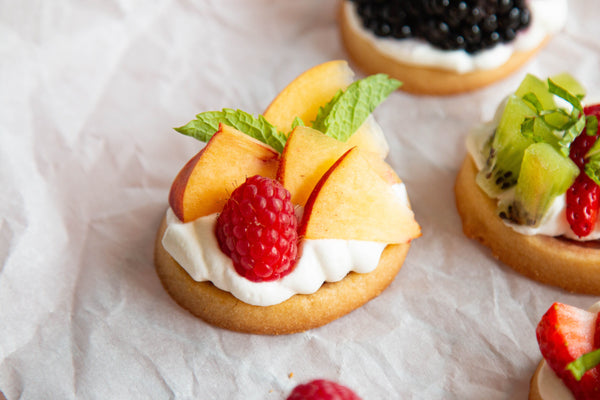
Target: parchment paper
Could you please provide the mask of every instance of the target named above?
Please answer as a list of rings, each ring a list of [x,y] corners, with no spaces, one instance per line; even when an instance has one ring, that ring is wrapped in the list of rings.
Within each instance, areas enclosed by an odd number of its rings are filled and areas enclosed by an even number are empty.
[[[586,308],[597,299],[575,295],[525,279],[494,259],[486,248],[464,237],[454,203],[453,184],[458,167],[465,155],[464,137],[471,126],[491,116],[497,104],[530,71],[542,77],[567,70],[584,82],[590,93],[600,94],[598,1],[571,1],[567,27],[531,62],[505,81],[472,93],[449,97],[417,97],[397,91],[374,112],[391,145],[390,163],[404,180],[424,235],[415,242],[398,277],[381,296],[347,316],[324,327],[296,335],[272,337],[238,334],[210,327],[176,305],[161,286],[154,271],[152,253],[154,236],[167,205],[167,194],[174,175],[203,145],[170,129],[188,122],[198,112],[231,107],[259,114],[288,82],[305,70],[324,61],[346,57],[337,33],[335,1],[296,1],[104,0],[20,1],[0,0],[0,389],[8,399],[283,399],[297,383],[323,377],[347,384],[365,399],[526,399],[529,380],[540,358],[534,331],[539,318],[555,300]]]

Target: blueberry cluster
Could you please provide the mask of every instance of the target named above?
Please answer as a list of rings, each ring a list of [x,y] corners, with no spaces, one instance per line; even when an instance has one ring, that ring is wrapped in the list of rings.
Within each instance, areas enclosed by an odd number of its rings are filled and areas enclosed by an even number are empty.
[[[499,43],[512,41],[519,30],[526,28],[530,23],[531,16],[525,0],[349,0],[354,2],[364,27],[380,37],[409,38],[422,38],[436,47],[446,50],[464,49],[471,54],[494,46]]]

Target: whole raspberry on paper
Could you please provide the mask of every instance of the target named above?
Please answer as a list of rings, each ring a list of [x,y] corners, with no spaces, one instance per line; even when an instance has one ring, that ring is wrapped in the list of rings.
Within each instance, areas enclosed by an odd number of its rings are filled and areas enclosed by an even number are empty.
[[[216,232],[219,245],[222,251],[231,258],[238,274],[254,282],[277,280],[291,272],[296,263],[298,238],[297,229],[298,222],[290,198],[290,193],[277,181],[257,175],[249,178],[233,192],[217,219]]]
[[[307,383],[296,386],[286,400],[361,400],[359,396],[354,393],[351,389],[338,383],[322,379],[318,379]]]

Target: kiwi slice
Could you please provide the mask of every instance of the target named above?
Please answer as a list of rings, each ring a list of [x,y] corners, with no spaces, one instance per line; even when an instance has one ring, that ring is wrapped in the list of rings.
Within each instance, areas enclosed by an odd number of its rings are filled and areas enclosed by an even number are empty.
[[[572,94],[576,96],[583,97],[586,95],[586,91],[584,87],[571,75],[565,72],[558,74],[551,77],[550,78],[554,83],[563,88]]]
[[[476,180],[478,184],[487,195],[494,198],[499,196],[502,192],[516,185],[524,152],[531,145],[540,140],[554,145],[558,144],[558,139],[550,128],[537,118],[534,123],[535,136],[527,137],[521,133],[521,126],[526,118],[536,116],[535,112],[526,101],[514,93],[508,99],[503,113],[497,128],[492,137],[490,146],[484,146],[486,162],[478,174]]]
[[[514,94],[521,98],[532,92],[537,98],[544,110],[545,109],[554,109],[556,106],[554,99],[554,95],[549,92],[547,83],[531,74],[527,74]],[[529,106],[535,111],[534,107],[531,105]],[[563,78],[561,82],[566,81]]]
[[[556,197],[566,192],[572,184],[579,173],[579,169],[571,159],[564,156],[548,143],[536,143],[529,146],[524,152],[517,184],[516,183],[514,199],[508,201],[504,200],[499,202],[498,214],[502,218],[517,224],[535,227],[539,225],[543,217]]]

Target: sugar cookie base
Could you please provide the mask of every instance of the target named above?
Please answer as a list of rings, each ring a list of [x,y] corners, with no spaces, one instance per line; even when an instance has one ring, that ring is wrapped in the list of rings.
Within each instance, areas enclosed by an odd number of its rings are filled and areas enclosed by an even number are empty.
[[[477,171],[476,167],[470,156],[466,156],[455,182],[455,198],[458,211],[462,219],[463,231],[467,237],[477,240],[491,249],[493,256],[518,272],[530,278],[543,283],[559,287],[571,292],[600,295],[600,241],[580,242],[541,235],[528,236],[518,233],[503,223],[496,213],[496,203],[485,194],[475,182]]]
[[[543,364],[543,361],[538,364],[538,365],[534,374],[530,382],[529,400],[543,400],[543,399],[539,391],[538,384],[538,376]]]
[[[375,270],[366,274],[351,273],[339,282],[326,283],[315,293],[308,295],[298,294],[279,304],[265,307],[250,305],[242,302],[229,293],[219,289],[209,282],[196,282],[188,274],[165,250],[161,242],[166,226],[164,219],[156,236],[154,257],[157,273],[165,289],[176,302],[194,315],[215,326],[229,330],[247,333],[276,335],[296,333],[324,325],[350,312],[376,297],[392,282],[402,266],[410,246],[409,244],[388,245],[382,254],[379,264]]]
[[[499,67],[488,70],[465,73],[461,73],[435,68],[418,66],[400,62],[377,48],[367,39],[357,34],[351,27],[345,12],[343,10],[345,0],[340,2],[339,25],[343,44],[352,61],[366,74],[384,73],[403,82],[401,90],[416,94],[433,95],[450,95],[474,90],[488,85],[509,75],[526,63],[549,39],[548,37],[538,46],[531,50],[523,52],[515,52],[509,60]]]

